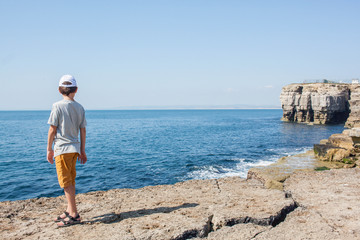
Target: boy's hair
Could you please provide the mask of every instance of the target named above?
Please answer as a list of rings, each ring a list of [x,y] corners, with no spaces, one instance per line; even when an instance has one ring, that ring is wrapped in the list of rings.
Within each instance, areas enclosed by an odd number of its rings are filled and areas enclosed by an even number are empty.
[[[77,89],[77,87],[65,87],[61,86],[60,85],[59,90],[62,95],[66,95],[67,96],[72,93],[74,93]],[[61,84],[65,85],[70,85],[73,83],[66,81]]]

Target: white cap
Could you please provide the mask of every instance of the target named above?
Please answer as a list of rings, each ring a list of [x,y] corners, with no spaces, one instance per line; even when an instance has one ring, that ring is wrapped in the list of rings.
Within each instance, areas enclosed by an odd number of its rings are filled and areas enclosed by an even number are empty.
[[[77,87],[77,85],[76,81],[74,77],[70,75],[63,75],[60,79],[59,83],[59,87]],[[68,85],[64,84],[64,82],[69,82],[72,84]]]

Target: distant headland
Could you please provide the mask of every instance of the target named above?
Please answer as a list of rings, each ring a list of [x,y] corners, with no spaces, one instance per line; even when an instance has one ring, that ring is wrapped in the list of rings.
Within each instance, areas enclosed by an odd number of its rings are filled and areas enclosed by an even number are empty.
[[[315,83],[311,83],[291,84],[283,87],[280,97],[283,111],[282,121],[321,124],[345,123],[345,126],[349,128],[360,126],[360,84],[356,81],[352,83],[335,83],[331,82]]]

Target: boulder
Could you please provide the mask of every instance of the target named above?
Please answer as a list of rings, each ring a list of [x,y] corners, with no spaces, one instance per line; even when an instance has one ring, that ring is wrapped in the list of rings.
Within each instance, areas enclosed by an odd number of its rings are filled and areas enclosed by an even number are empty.
[[[353,149],[353,147],[354,143],[352,139],[349,135],[341,134],[334,134],[330,136],[328,140],[328,143],[340,148],[349,149]]]
[[[339,134],[335,134],[331,135],[327,141],[322,140],[321,139],[320,144],[314,144],[314,150],[315,154],[319,160],[324,161],[329,161],[342,162],[343,159],[352,156],[356,155],[357,150],[354,146],[353,138],[349,136],[350,132],[351,131],[346,131],[345,133]]]
[[[321,141],[320,139],[320,144],[323,145],[325,145],[329,143],[328,139],[322,139]]]
[[[326,155],[325,158],[326,159],[329,161],[341,162],[345,158],[349,157],[351,153],[351,151],[347,149],[337,148],[332,148],[328,150]]]
[[[356,164],[354,163],[350,163],[352,164],[345,164],[343,168],[352,168],[356,167]]]

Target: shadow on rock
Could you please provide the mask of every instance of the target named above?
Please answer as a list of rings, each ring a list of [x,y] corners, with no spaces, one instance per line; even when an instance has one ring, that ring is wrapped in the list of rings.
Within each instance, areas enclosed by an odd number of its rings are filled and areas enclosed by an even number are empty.
[[[84,221],[83,224],[105,223],[106,224],[119,222],[126,219],[131,218],[136,218],[148,215],[160,213],[169,213],[176,210],[183,208],[190,208],[198,206],[200,204],[194,203],[185,203],[183,204],[178,206],[172,207],[162,207],[150,209],[140,209],[138,210],[125,212],[117,214],[114,212],[98,216],[93,217],[93,220],[89,221]]]

